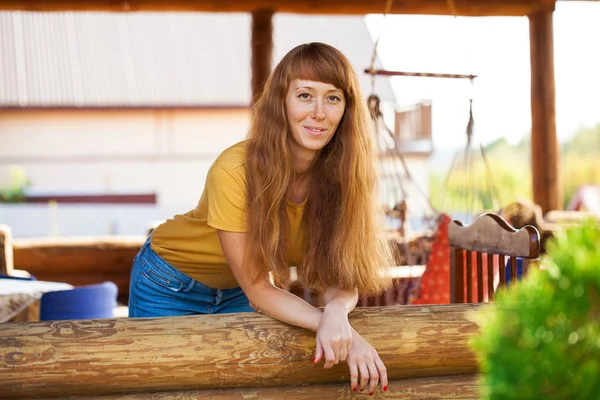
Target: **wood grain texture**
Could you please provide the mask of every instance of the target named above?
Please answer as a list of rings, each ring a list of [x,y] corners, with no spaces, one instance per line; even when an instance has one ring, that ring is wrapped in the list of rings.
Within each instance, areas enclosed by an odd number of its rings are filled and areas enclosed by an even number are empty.
[[[4,324],[0,326],[0,397],[7,398],[78,395],[100,395],[212,389],[219,388],[291,386],[321,383],[349,383],[349,376],[345,363],[326,370],[311,363],[314,346],[314,333],[284,324],[258,313],[236,314],[137,319],[115,319],[72,321],[52,321]],[[472,304],[454,305],[357,308],[351,315],[351,324],[377,348],[392,380],[443,375],[470,374],[477,372],[477,362],[467,343],[480,330],[471,320],[471,313],[483,306]]]
[[[536,228],[530,225],[518,230],[514,229],[502,218],[496,214],[488,213],[480,216],[474,220],[472,224],[464,227],[460,221],[453,221],[449,224],[448,233],[450,246],[466,250],[473,251],[519,257],[534,258],[539,257],[540,251],[540,244],[539,233]]]
[[[130,394],[102,396],[68,397],[67,400],[194,400],[199,399],[222,400],[242,400],[249,399],[272,400],[284,400],[362,399],[366,398],[375,399],[409,399],[413,400],[426,399],[478,399],[480,385],[476,374],[419,378],[390,381],[388,392],[383,392],[380,387],[371,398],[364,392],[352,392],[348,383],[319,384],[299,386],[289,386],[273,388],[251,388],[217,389]]]
[[[115,12],[160,11],[228,12],[252,12],[259,9],[271,9],[278,12],[313,14],[358,14],[383,13],[386,8],[387,0],[175,0],[83,0],[79,1],[65,0],[3,0],[0,4],[0,9],[11,10],[36,11],[111,11]],[[554,10],[555,0],[453,0],[454,8],[448,0],[404,0],[393,2],[391,9],[392,14],[422,14],[445,15],[484,16],[525,16],[540,10]]]

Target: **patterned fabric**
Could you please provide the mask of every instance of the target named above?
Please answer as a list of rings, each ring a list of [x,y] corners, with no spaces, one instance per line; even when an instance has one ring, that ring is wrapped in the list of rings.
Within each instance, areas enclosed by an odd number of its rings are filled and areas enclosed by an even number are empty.
[[[15,293],[11,294],[0,294],[0,324],[9,321],[17,315],[25,310],[28,306],[41,297],[41,293]]]
[[[410,304],[448,304],[450,301],[450,265],[449,261],[450,253],[448,237],[448,226],[452,219],[447,214],[443,214],[439,217],[437,230],[434,236],[430,255],[427,261],[425,270],[418,284],[411,295]]]

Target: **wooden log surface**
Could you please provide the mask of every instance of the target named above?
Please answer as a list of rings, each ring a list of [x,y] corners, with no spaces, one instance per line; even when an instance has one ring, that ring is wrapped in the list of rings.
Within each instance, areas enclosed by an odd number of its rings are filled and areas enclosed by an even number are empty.
[[[480,385],[477,374],[467,374],[465,375],[457,375],[407,379],[390,381],[388,391],[383,393],[380,387],[372,397],[367,397],[367,392],[353,392],[348,383],[339,383],[263,388],[244,388],[200,390],[144,393],[101,396],[87,396],[67,397],[66,400],[194,400],[199,399],[222,400],[244,400],[249,399],[272,400],[312,400],[335,399],[409,399],[413,400],[426,399],[480,399]]]
[[[291,386],[324,383],[349,383],[347,365],[340,364],[329,370],[311,363],[314,347],[314,333],[287,325],[258,313],[135,319],[117,319],[12,323],[0,325],[0,398],[46,397],[74,395],[81,396],[212,389],[219,388]],[[477,361],[467,342],[480,331],[472,319],[472,312],[486,306],[472,304],[431,306],[375,307],[357,309],[351,315],[352,326],[375,346],[386,366],[390,380],[410,378],[477,373]]]

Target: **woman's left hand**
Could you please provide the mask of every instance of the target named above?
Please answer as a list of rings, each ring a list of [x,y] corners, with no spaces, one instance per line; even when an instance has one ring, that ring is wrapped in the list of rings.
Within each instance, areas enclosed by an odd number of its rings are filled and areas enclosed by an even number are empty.
[[[324,368],[330,368],[341,361],[345,361],[349,353],[352,346],[353,336],[352,329],[348,320],[347,311],[344,307],[340,307],[335,303],[330,303],[325,308],[316,335],[316,346],[315,357],[313,361],[316,365],[324,355],[325,361]]]
[[[348,356],[347,363],[349,367],[352,391],[358,390],[363,391],[368,385],[369,391],[369,395],[373,395],[377,388],[378,383],[380,383],[383,391],[387,391],[388,383],[387,370],[378,353],[374,347],[359,334],[354,330],[352,330],[354,336],[353,341],[353,345]]]

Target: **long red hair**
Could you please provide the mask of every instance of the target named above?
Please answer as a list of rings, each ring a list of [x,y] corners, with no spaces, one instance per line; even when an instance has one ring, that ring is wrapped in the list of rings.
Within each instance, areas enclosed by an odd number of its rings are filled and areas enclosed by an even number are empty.
[[[246,256],[258,266],[261,275],[271,272],[277,281],[286,281],[289,273],[286,257],[286,242],[289,232],[287,202],[294,179],[288,124],[285,107],[285,99],[291,80],[303,79],[328,83],[343,91],[346,103],[345,112],[332,139],[321,151],[310,171],[310,185],[303,218],[306,229],[304,260],[304,285],[315,290],[323,290],[333,285],[349,290],[356,288],[363,295],[378,294],[391,284],[386,272],[393,261],[389,245],[383,235],[383,215],[378,203],[375,136],[359,86],[357,77],[347,58],[334,47],[321,43],[309,43],[295,47],[284,57],[271,74],[254,106],[246,151],[248,215],[248,244]]]

